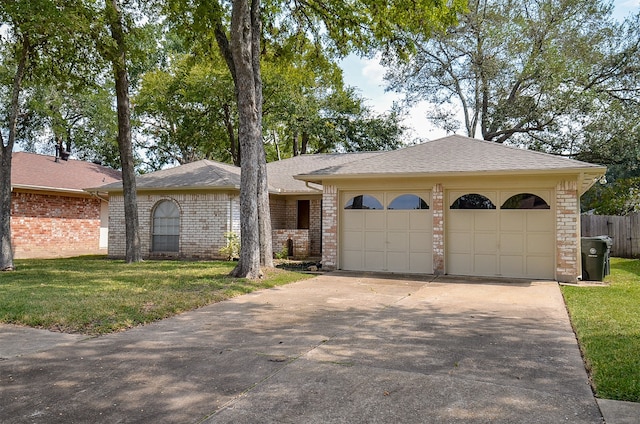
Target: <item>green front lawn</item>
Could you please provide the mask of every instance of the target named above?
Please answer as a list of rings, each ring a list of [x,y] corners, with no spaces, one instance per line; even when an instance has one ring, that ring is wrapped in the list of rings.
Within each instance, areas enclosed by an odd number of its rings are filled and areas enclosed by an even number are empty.
[[[15,260],[17,271],[0,273],[0,322],[10,323],[73,333],[101,334],[122,330],[157,320],[259,289],[272,287],[307,278],[304,274],[278,270],[270,271],[262,280],[256,281],[226,277],[236,264],[229,262],[148,261],[127,265],[122,261],[110,260],[97,256],[63,259],[41,260]]]
[[[127,265],[122,261],[107,260],[102,257],[80,257],[67,259],[16,261],[17,271],[0,273],[0,322],[92,335],[122,330],[157,320],[255,290],[284,284],[310,277],[303,274],[278,270],[272,271],[260,282],[226,277],[235,264],[230,262],[205,262],[149,261]],[[562,291],[581,345],[598,397],[640,402],[640,261],[612,258],[612,274],[605,279],[611,284],[605,287],[562,287]]]
[[[611,284],[605,287],[583,287],[563,286],[562,290],[570,315],[594,385],[597,396],[601,398],[640,402],[640,260],[611,258],[611,275],[604,279]]]

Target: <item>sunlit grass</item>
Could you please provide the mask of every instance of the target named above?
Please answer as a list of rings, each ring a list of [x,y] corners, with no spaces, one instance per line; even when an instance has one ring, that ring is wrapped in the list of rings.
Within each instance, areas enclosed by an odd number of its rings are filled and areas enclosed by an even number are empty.
[[[95,256],[64,259],[38,260],[16,260],[17,271],[0,273],[0,322],[17,324],[72,333],[101,334],[122,330],[171,316],[206,305],[260,289],[272,287],[307,278],[305,274],[277,270],[269,271],[263,279],[256,281],[227,277],[235,264],[230,262],[148,261],[132,264]]]
[[[575,329],[598,397],[602,398],[640,402],[640,260],[611,258],[611,275],[604,279],[611,285],[603,287],[563,287],[562,291]]]

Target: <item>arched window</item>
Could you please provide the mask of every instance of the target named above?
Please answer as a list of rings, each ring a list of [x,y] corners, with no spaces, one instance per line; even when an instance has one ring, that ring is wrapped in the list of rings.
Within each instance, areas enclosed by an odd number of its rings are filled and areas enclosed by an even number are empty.
[[[152,246],[152,251],[169,252],[179,252],[180,211],[174,202],[167,200],[162,200],[156,204],[153,213]]]
[[[429,209],[428,204],[420,197],[416,195],[410,194],[404,194],[395,198],[388,206],[388,210],[408,210]]]
[[[379,210],[384,209],[382,205],[375,197],[368,195],[359,195],[350,199],[346,204],[345,209],[360,209],[375,210]]]
[[[496,209],[496,207],[491,201],[491,200],[484,196],[479,194],[472,193],[470,194],[466,194],[460,197],[454,201],[450,208],[451,209]]]
[[[550,209],[550,207],[545,200],[538,196],[530,193],[521,193],[510,197],[501,207],[501,209]]]

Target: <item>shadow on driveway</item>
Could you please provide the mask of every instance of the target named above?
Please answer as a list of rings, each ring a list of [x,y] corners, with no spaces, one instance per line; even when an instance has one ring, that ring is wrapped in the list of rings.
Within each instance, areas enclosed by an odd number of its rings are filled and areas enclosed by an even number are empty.
[[[168,423],[390,423],[484,423],[488,422],[547,423],[602,423],[602,417],[594,399],[558,287],[555,283],[515,283],[417,279],[329,273],[317,278],[246,295],[133,330],[59,346],[40,352],[0,360],[0,415],[3,423],[139,422]]]

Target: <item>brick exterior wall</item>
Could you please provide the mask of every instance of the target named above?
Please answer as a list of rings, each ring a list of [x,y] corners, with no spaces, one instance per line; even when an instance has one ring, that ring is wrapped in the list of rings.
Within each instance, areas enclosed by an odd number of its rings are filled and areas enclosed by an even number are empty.
[[[272,226],[273,229],[285,229],[290,228],[287,226],[286,213],[287,203],[286,198],[279,196],[270,196],[270,210]],[[276,251],[275,246],[273,251]]]
[[[281,228],[290,229],[297,229],[297,222],[298,208],[297,199],[287,199],[286,203],[285,214],[285,226]]]
[[[239,219],[240,213],[237,193],[216,193],[174,193],[142,194],[138,195],[142,250],[145,257],[163,256],[196,259],[209,259],[220,258],[219,248],[225,245],[224,233],[231,230],[239,234]],[[272,196],[271,201],[274,252],[280,252],[290,237],[294,242],[294,257],[302,257],[322,255],[323,270],[334,270],[338,265],[338,191],[336,186],[326,184],[323,188],[323,199],[306,197],[310,200],[310,230],[297,230],[297,198],[287,198],[280,196]],[[563,181],[557,184],[555,191],[556,217],[556,276],[559,281],[575,281],[581,270],[580,257],[579,202],[576,181]],[[157,254],[151,251],[151,226],[153,209],[157,202],[165,199],[173,200],[181,211],[180,250],[177,254]],[[438,275],[445,272],[445,213],[444,189],[442,184],[434,184],[432,191],[431,207],[433,214],[433,272]],[[124,257],[124,218],[123,199],[121,195],[112,195],[109,207],[109,257]],[[96,235],[99,231],[99,203],[96,207]],[[99,236],[95,235],[96,245]]]
[[[239,232],[239,201],[237,193],[215,192],[211,193],[176,193],[138,194],[138,208],[142,254],[146,258],[154,258],[163,257],[193,259],[215,259],[222,258],[218,250],[226,244],[224,234],[229,231]],[[177,205],[180,211],[180,227],[179,252],[152,252],[152,227],[153,209],[160,200],[171,200]],[[125,229],[123,195],[112,195],[110,199],[109,212],[109,256],[117,259],[125,256]]]
[[[433,273],[436,275],[441,275],[445,273],[445,246],[444,207],[444,192],[442,184],[437,184],[433,187],[432,194],[432,199],[431,203],[433,224],[433,238],[432,242],[433,256]]]
[[[289,229],[276,229],[272,231],[272,240],[274,253],[278,253],[288,248],[288,240],[291,239],[293,243],[293,257],[297,259],[307,258],[310,252],[309,245],[309,230]]]
[[[581,273],[580,252],[580,238],[579,201],[576,181],[562,181],[556,187],[556,277],[558,281],[565,282],[575,282]]]
[[[85,254],[99,254],[101,200],[95,198],[33,193],[13,191],[12,198],[11,233],[15,258],[44,258],[73,256]]]
[[[310,217],[309,240],[309,250],[310,256],[319,257],[322,255],[322,198],[317,198],[310,201]]]
[[[334,270],[337,265],[337,257],[338,253],[337,249],[338,237],[338,192],[336,186],[326,184],[323,188],[322,211],[322,260],[323,270]]]
[[[287,198],[271,196],[270,203],[272,226],[273,230],[293,230],[297,229],[298,207],[298,200],[310,200],[309,230],[305,232],[304,238],[308,244],[307,253],[304,257],[311,256],[316,257],[320,257],[322,253],[322,224],[321,219],[322,213],[321,209],[322,205],[322,199],[318,196],[311,198],[308,196]],[[274,241],[273,249],[275,253],[281,250],[281,246],[276,246],[275,238],[280,236],[274,231],[273,235]]]

